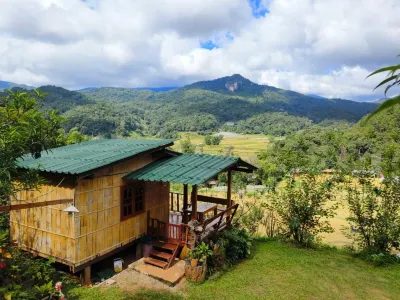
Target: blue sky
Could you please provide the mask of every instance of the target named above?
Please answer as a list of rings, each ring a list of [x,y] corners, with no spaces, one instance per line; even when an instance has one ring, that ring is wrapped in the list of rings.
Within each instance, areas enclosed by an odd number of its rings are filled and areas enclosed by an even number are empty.
[[[258,19],[266,16],[269,12],[267,8],[262,2],[261,0],[248,0],[248,3],[251,9],[251,13],[254,18]],[[220,47],[220,46],[215,40],[211,39],[208,40],[200,42],[200,47],[204,49],[210,50],[215,49]],[[229,31],[225,33],[225,38],[229,40],[233,40],[234,38],[233,34]],[[81,0],[84,1],[88,1],[86,0]]]
[[[248,0],[250,6],[252,10],[252,13],[255,18],[258,18],[265,17],[265,15],[269,12],[267,8],[268,7],[265,7],[261,0]]]

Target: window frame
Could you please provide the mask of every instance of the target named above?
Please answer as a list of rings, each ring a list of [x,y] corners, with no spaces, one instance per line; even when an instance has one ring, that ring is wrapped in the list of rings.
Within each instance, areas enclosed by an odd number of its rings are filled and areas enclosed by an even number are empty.
[[[136,184],[132,184],[121,186],[120,201],[120,220],[123,221],[136,216],[145,212],[145,187],[144,183],[134,183]],[[128,206],[124,204],[125,197],[125,192],[127,189],[131,189],[131,201],[130,205],[132,213],[129,215],[124,216],[124,208]],[[142,190],[142,203],[142,209],[137,211],[136,210],[136,190],[139,188],[143,189]]]

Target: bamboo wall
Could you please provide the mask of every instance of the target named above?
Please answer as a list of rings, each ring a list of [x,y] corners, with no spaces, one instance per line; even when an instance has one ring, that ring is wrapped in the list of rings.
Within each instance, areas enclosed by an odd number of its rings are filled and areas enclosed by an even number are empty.
[[[70,198],[74,198],[74,204],[80,212],[71,216],[61,210],[66,208],[68,204],[18,210],[10,212],[11,239],[16,242],[25,249],[45,257],[53,256],[57,261],[70,265],[75,268],[141,237],[147,231],[147,211],[150,211],[150,216],[167,222],[169,217],[169,183],[146,182],[144,205],[145,212],[120,222],[120,194],[121,186],[129,184],[121,178],[131,172],[146,165],[155,160],[158,156],[148,154],[135,157],[135,158],[100,169],[87,179],[69,179],[57,187],[60,181],[59,175],[49,175],[50,184],[42,186],[39,191],[31,191],[21,192],[16,196],[23,202],[14,200],[11,204],[20,204],[27,200],[37,202]]]
[[[16,242],[23,248],[31,251],[45,257],[51,256],[61,262],[72,265],[75,255],[74,218],[66,213],[61,211],[70,204],[66,203],[51,206],[16,210],[10,212],[10,227],[11,239]],[[73,199],[75,190],[73,180],[64,177],[54,176],[48,185],[44,185],[37,191],[27,191],[19,192],[13,200],[11,204],[23,204],[29,202],[33,203],[53,200],[66,199]]]
[[[75,214],[74,226],[75,230],[75,237],[77,238],[76,247],[75,266],[81,265],[99,256],[101,256],[142,236],[147,231],[147,211],[150,210],[151,217],[167,221],[169,216],[169,184],[150,182],[145,182],[145,197],[144,204],[145,212],[121,222],[120,219],[120,202],[121,186],[127,185],[127,182],[122,180],[122,177],[131,172],[146,165],[154,160],[153,155],[142,155],[135,158],[100,170],[94,173],[92,179],[81,179],[77,183],[75,203],[80,213]]]

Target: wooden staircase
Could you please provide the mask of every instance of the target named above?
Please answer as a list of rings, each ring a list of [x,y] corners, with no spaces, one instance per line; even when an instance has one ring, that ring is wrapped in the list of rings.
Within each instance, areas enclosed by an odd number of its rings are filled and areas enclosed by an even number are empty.
[[[148,257],[145,258],[145,264],[149,264],[165,269],[169,268],[172,263],[175,259],[178,253],[180,247],[180,243],[176,241],[172,240],[166,241],[160,241],[155,243],[152,248]]]

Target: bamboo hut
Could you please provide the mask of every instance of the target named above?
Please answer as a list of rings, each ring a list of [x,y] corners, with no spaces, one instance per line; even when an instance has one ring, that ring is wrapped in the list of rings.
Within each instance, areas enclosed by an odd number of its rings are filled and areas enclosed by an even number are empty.
[[[146,234],[166,235],[167,241],[176,240],[176,248],[186,242],[182,237],[182,226],[186,226],[183,209],[189,211],[189,218],[196,219],[199,215],[205,219],[196,201],[213,202],[216,219],[221,221],[223,217],[217,210],[217,204],[224,204],[228,210],[231,206],[231,170],[247,172],[254,171],[254,167],[237,158],[194,154],[190,155],[174,152],[166,149],[174,144],[172,140],[97,140],[56,148],[43,154],[37,159],[27,156],[19,161],[19,167],[29,169],[37,169],[46,182],[39,190],[21,192],[11,201],[10,216],[11,240],[26,250],[43,257],[51,257],[61,263],[68,265],[73,273],[85,269],[85,278],[90,277],[90,265],[107,257],[137,242]],[[197,186],[216,176],[222,171],[228,171],[229,182],[227,199],[219,199],[197,195]],[[173,195],[170,191],[170,182],[183,183],[185,192],[181,196],[181,200],[173,202]],[[150,257],[148,262],[161,267],[167,267],[174,253],[165,260],[155,257]],[[171,210],[183,211],[180,218],[171,223]],[[78,212],[68,212],[64,211],[71,205],[76,208]],[[189,204],[188,185],[193,186]]]

